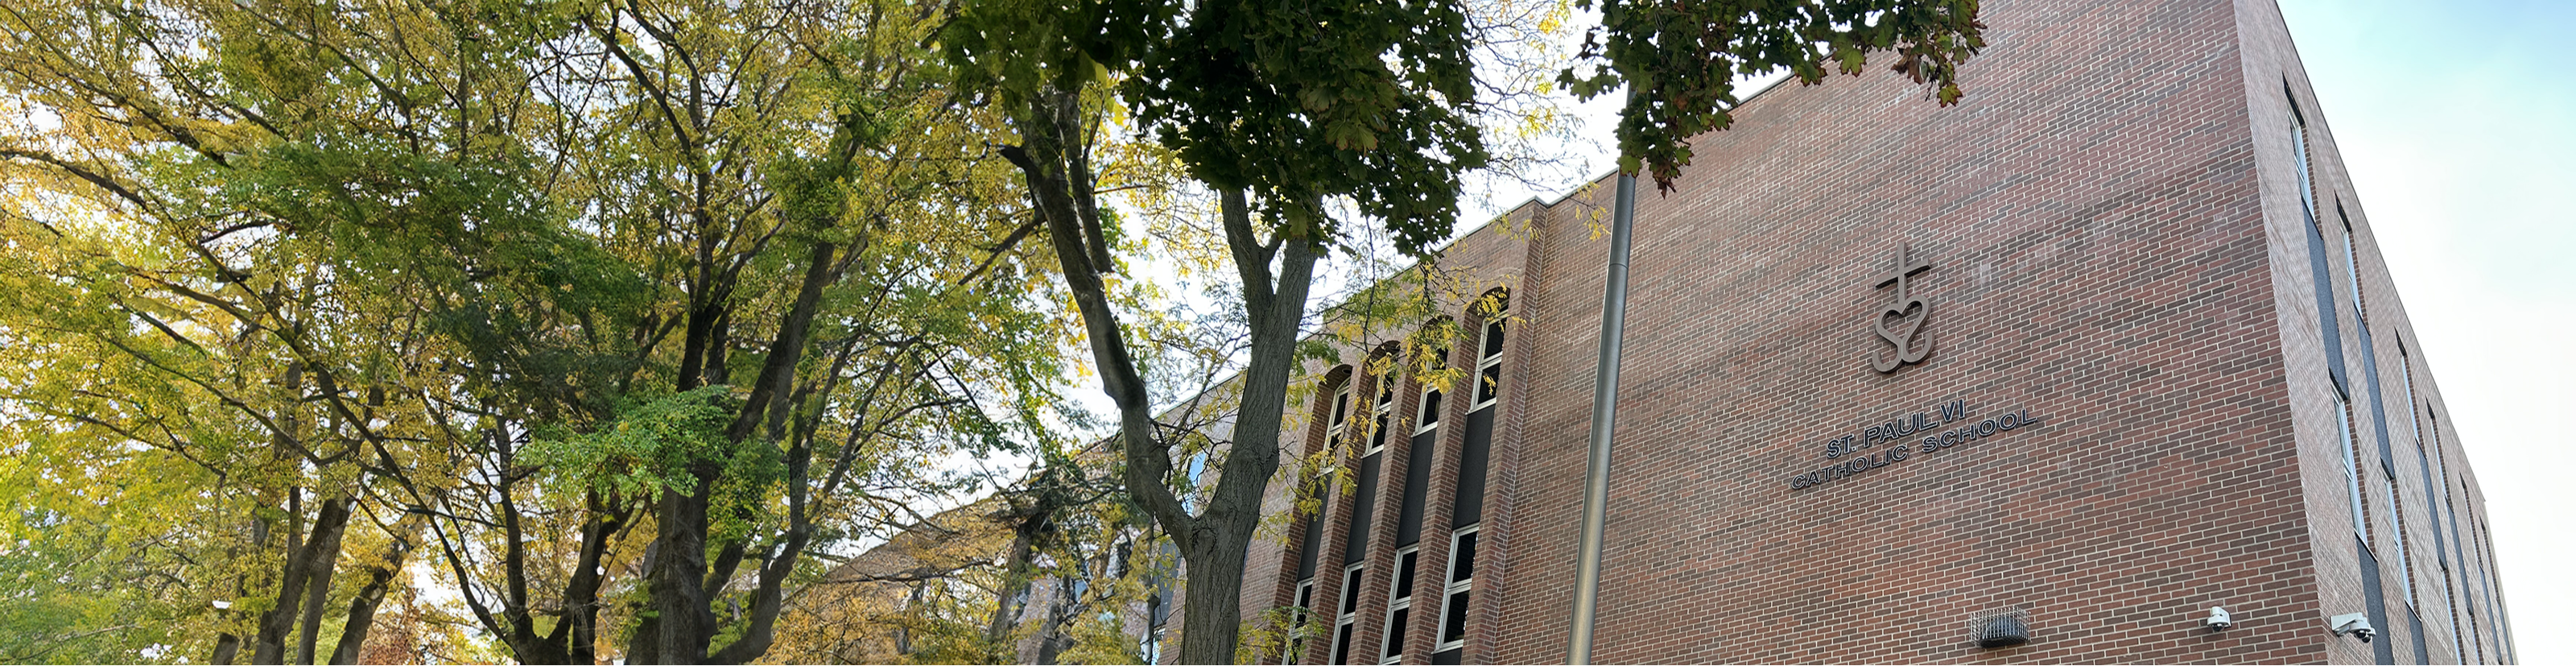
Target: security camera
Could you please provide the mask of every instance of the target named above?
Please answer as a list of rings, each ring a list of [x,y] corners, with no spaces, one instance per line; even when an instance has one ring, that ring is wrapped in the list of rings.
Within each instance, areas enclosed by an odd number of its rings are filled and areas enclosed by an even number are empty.
[[[2365,643],[2369,643],[2376,634],[2364,613],[2349,613],[2328,618],[2328,622],[2334,634],[2339,636],[2351,634]]]
[[[2232,616],[2222,607],[2213,606],[2205,623],[2213,632],[2222,631],[2232,626]]]

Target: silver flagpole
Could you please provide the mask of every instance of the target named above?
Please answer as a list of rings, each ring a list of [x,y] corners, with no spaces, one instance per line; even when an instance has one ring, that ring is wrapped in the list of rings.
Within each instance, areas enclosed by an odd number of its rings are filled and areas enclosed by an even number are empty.
[[[1601,342],[1589,443],[1588,470],[1578,565],[1578,580],[1572,612],[1568,664],[1590,664],[1598,595],[1609,486],[1611,449],[1628,288],[1628,272],[1636,185],[1634,175],[1619,174],[1612,218],[1606,287],[1603,305]]]

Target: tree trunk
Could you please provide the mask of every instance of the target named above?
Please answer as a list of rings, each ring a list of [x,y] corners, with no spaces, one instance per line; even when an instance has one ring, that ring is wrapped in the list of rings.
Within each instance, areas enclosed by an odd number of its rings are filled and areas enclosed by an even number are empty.
[[[329,599],[330,588],[345,529],[339,529],[329,536],[327,544],[318,542],[322,535],[317,531],[317,542],[313,546],[318,554],[318,562],[313,569],[319,574],[307,574],[311,579],[307,586],[308,597],[303,605],[298,647],[294,664],[308,666],[313,663],[318,640],[318,634]]]
[[[406,537],[397,534],[384,559],[368,569],[367,582],[352,599],[344,627],[328,662],[336,666],[356,663],[374,621],[374,616],[390,589],[392,581],[399,575],[410,545]]]
[[[659,650],[660,620],[652,602],[649,598],[635,614],[639,617],[635,630],[630,634],[625,661],[630,664],[657,664],[663,661]],[[643,569],[648,585],[659,580],[661,543],[657,541],[647,544],[643,559]]]
[[[276,606],[262,616],[259,633],[254,643],[253,664],[279,664],[285,657],[285,640],[293,633],[307,589],[313,585],[326,584],[330,574],[330,559],[323,554],[327,549],[334,558],[350,514],[350,500],[344,497],[324,501],[315,520],[311,534],[287,551]]]
[[[631,509],[611,508],[595,490],[587,494],[586,503],[592,517],[584,526],[582,543],[577,567],[566,586],[563,623],[555,632],[566,663],[589,664],[596,662],[598,594],[602,581],[600,570],[610,541],[624,526]]]
[[[1222,191],[1221,210],[1230,248],[1242,281],[1250,331],[1249,355],[1233,437],[1219,481],[1200,517],[1183,523],[1158,513],[1168,531],[1186,524],[1204,537],[1182,545],[1187,575],[1183,637],[1179,656],[1182,663],[1215,664],[1233,663],[1239,637],[1242,575],[1252,537],[1258,525],[1263,492],[1279,467],[1278,438],[1283,421],[1288,380],[1294,369],[1294,350],[1318,254],[1318,221],[1295,214],[1276,231],[1272,246],[1260,243],[1249,222],[1248,206],[1240,189]],[[1273,251],[1278,254],[1279,273],[1274,284],[1269,273]],[[1136,453],[1132,451],[1129,477],[1133,484]],[[1169,488],[1157,484],[1151,492],[1169,494]],[[1159,447],[1149,453],[1158,458],[1167,455]]]
[[[1041,638],[1035,664],[1056,664],[1063,651],[1071,647],[1072,639],[1063,635],[1063,628],[1071,619],[1073,604],[1080,600],[1070,598],[1075,594],[1070,584],[1058,578],[1052,582],[1056,594],[1049,606],[1045,621],[1038,634]]]
[[[705,661],[708,642],[714,632],[714,622],[702,584],[706,567],[704,535],[707,522],[708,493],[716,475],[714,470],[699,470],[699,490],[691,494],[665,490],[659,509],[659,550],[651,590],[657,635],[654,639],[655,664],[697,664]]]
[[[219,666],[230,666],[234,661],[240,645],[240,637],[229,633],[220,633],[210,663]]]
[[[1273,224],[1272,241],[1264,244],[1251,225],[1246,197],[1240,189],[1220,186],[1222,216],[1230,252],[1241,280],[1251,337],[1236,425],[1218,485],[1200,516],[1191,516],[1166,483],[1172,471],[1169,444],[1158,436],[1146,388],[1101,281],[1107,248],[1085,247],[1098,242],[1082,212],[1096,210],[1085,177],[1068,177],[1068,171],[1086,164],[1073,155],[1082,150],[1078,90],[1039,95],[1019,124],[1025,146],[1001,152],[1023,170],[1068,288],[1080,312],[1103,392],[1117,405],[1128,493],[1181,549],[1188,580],[1180,663],[1232,663],[1239,635],[1241,575],[1264,489],[1278,467],[1277,442],[1296,340],[1320,247],[1317,202],[1293,202],[1291,218]],[[1275,281],[1270,271],[1274,258],[1280,266]]]

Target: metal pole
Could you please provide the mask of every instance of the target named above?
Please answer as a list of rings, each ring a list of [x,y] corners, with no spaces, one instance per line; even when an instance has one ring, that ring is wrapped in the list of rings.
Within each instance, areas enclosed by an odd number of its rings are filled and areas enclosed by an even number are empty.
[[[1570,644],[1567,662],[1581,666],[1591,662],[1592,637],[1596,613],[1608,498],[1612,440],[1628,287],[1628,269],[1636,187],[1634,175],[1622,173],[1617,180],[1603,309],[1601,342],[1590,434],[1585,504],[1578,560],[1578,583],[1575,591]]]

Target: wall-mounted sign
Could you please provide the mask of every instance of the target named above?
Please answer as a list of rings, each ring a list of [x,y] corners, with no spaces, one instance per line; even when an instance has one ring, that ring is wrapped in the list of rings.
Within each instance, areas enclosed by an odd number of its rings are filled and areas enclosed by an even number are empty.
[[[1867,426],[1857,433],[1836,436],[1825,441],[1823,453],[1827,459],[1840,461],[1825,467],[1793,476],[1788,482],[1792,490],[1803,489],[1864,473],[1885,466],[2040,423],[2040,419],[2029,414],[2027,409],[2011,410],[1991,417],[1974,418],[1965,399],[1937,405],[1935,412],[1916,412]]]
[[[1922,363],[1932,349],[1932,342],[1921,334],[1921,328],[1930,315],[1930,303],[1911,293],[1908,283],[1910,276],[1934,268],[1929,262],[1911,256],[1909,244],[1900,243],[1890,272],[1881,276],[1872,288],[1881,288],[1894,284],[1894,302],[1880,309],[1873,318],[1873,328],[1877,335],[1893,347],[1893,354],[1883,360],[1875,350],[1869,355],[1871,366],[1881,373],[1892,373],[1904,364]],[[1892,328],[1888,322],[1892,319],[1898,323]]]

